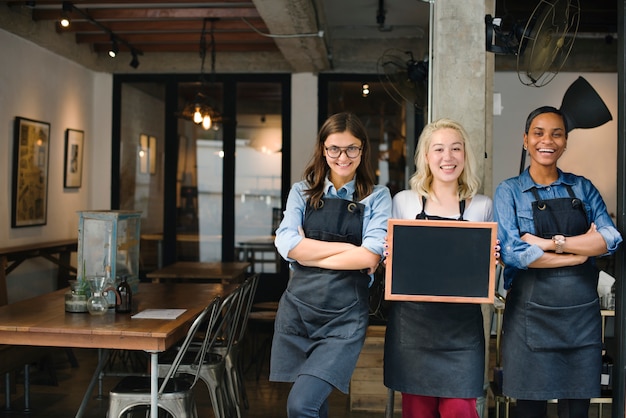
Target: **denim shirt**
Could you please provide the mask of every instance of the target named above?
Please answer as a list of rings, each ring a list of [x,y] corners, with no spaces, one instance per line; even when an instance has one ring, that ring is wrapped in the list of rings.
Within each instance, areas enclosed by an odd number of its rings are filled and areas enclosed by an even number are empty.
[[[536,245],[531,245],[521,240],[521,236],[526,233],[536,234],[533,218],[532,204],[535,200],[531,190],[535,186],[541,199],[548,199],[569,197],[566,186],[570,184],[576,197],[582,201],[589,224],[595,223],[597,230],[605,240],[608,250],[605,255],[614,253],[622,239],[607,211],[606,205],[598,191],[589,180],[584,177],[563,172],[558,168],[558,179],[553,183],[547,186],[534,183],[527,168],[523,173],[518,176],[503,181],[496,189],[494,197],[494,218],[498,224],[498,237],[501,248],[501,258],[505,265],[504,276],[504,289],[509,289],[515,276],[519,270],[525,270],[532,263],[541,257],[545,253]]]
[[[387,234],[387,222],[391,215],[391,196],[387,187],[380,185],[376,185],[372,193],[360,202],[365,205],[363,221],[363,238],[361,246],[382,257],[384,252],[385,238]],[[288,254],[303,238],[298,231],[298,227],[303,226],[304,215],[306,208],[306,197],[303,191],[309,187],[305,180],[294,184],[290,191],[287,201],[283,219],[276,233],[275,246],[283,258],[289,262],[296,261],[289,258]],[[330,180],[326,177],[324,189],[324,198],[337,198],[352,200],[355,189],[355,183],[353,179],[337,191]]]

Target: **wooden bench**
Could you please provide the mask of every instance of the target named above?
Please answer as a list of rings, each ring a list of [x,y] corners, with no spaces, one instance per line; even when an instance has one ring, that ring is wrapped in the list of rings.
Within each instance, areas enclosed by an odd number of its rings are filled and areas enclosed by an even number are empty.
[[[8,303],[7,281],[7,276],[24,261],[30,259],[38,257],[43,257],[58,266],[57,283],[57,288],[66,287],[72,274],[76,275],[77,269],[70,264],[72,252],[77,252],[77,239],[70,239],[68,240],[63,240],[31,244],[19,246],[0,248],[0,306],[4,305]]]

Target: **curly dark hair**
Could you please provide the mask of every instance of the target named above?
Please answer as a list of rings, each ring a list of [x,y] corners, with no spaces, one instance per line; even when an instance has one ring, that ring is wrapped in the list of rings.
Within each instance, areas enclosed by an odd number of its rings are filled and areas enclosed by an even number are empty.
[[[355,114],[348,112],[342,112],[330,116],[321,127],[317,136],[317,143],[312,158],[304,172],[304,179],[308,182],[309,188],[304,191],[312,207],[317,208],[323,196],[325,179],[329,169],[324,152],[325,142],[329,135],[336,133],[348,132],[361,141],[362,145],[361,161],[356,171],[355,180],[355,200],[361,200],[370,195],[374,189],[375,175],[371,163],[371,145],[362,121]]]

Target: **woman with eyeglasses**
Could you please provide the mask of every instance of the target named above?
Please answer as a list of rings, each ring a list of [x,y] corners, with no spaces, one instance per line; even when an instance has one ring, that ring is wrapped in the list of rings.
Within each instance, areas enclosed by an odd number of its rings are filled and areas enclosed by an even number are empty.
[[[478,418],[477,398],[484,395],[485,365],[485,342],[481,304],[403,301],[391,303],[384,344],[384,385],[402,394],[402,418]],[[397,219],[450,220],[488,222],[493,220],[492,201],[489,197],[477,193],[481,183],[476,174],[476,163],[466,130],[457,122],[450,119],[440,119],[427,125],[420,136],[415,156],[416,171],[410,180],[410,189],[397,193],[393,199],[392,217]],[[420,279],[420,265],[415,265],[415,281]],[[450,258],[449,263],[457,262]]]
[[[388,188],[375,184],[375,177],[371,162],[371,145],[362,122],[353,113],[339,113],[328,118],[319,131],[313,157],[304,172],[304,180],[294,184],[289,194],[283,219],[276,233],[275,244],[279,253],[290,263],[291,275],[288,286],[279,303],[271,352],[270,381],[294,382],[287,400],[287,417],[328,417],[328,397],[334,388],[348,394],[350,379],[365,339],[369,310],[369,286],[373,280],[373,274],[382,259],[387,231],[387,221],[391,213],[391,198]]]

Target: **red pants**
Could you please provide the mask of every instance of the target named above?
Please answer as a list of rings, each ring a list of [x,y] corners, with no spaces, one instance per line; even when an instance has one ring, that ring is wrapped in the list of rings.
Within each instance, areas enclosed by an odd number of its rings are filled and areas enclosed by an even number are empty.
[[[402,393],[402,418],[479,418],[476,406],[476,398],[467,399],[461,398],[445,398],[415,395]]]

